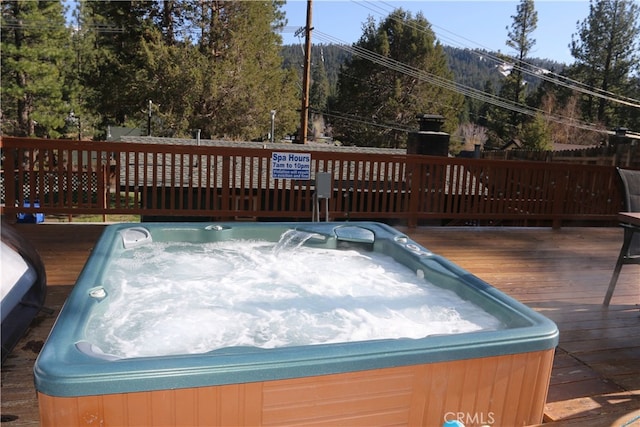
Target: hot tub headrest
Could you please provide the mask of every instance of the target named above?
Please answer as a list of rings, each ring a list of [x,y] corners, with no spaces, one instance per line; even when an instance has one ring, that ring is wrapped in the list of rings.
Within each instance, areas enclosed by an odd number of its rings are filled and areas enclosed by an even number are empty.
[[[117,360],[121,359],[121,357],[103,352],[98,346],[89,342],[85,341],[80,341],[75,344],[77,349],[84,354],[96,358],[110,361]]]
[[[334,228],[334,233],[338,240],[351,242],[358,243],[368,243],[373,244],[375,241],[375,233],[371,230],[367,228],[359,226],[349,225],[339,226]]]
[[[130,227],[120,231],[121,236],[124,248],[128,249],[143,245],[152,242],[152,238],[151,234],[149,230],[143,227]]]
[[[343,241],[357,243],[364,243],[371,244],[375,242],[376,237],[376,233],[366,226],[346,224],[346,225],[325,224],[319,223],[318,225],[306,226],[300,228],[296,227],[296,230],[306,232],[312,234],[318,234],[333,238],[339,241]]]

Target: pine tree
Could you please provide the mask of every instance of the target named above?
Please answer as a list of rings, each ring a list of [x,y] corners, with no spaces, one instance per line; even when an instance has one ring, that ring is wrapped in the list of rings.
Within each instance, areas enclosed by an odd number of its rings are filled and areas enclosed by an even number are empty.
[[[516,105],[523,105],[525,100],[525,90],[523,74],[523,69],[528,66],[525,61],[537,41],[530,36],[537,27],[537,13],[535,9],[533,0],[522,0],[518,6],[516,15],[512,16],[513,21],[509,30],[506,45],[515,51],[515,55],[513,58],[513,68],[507,77],[502,87],[500,96],[511,101]],[[527,119],[527,117],[515,111],[510,111],[508,121],[504,123],[510,127],[505,133],[512,136],[516,136]]]
[[[195,46],[188,44],[176,44],[168,41],[159,29],[154,29],[150,34],[149,40],[143,41],[142,45],[145,67],[145,76],[140,79],[140,85],[138,91],[145,95],[151,101],[148,105],[146,113],[146,125],[153,136],[178,137],[192,137],[192,129],[200,129],[202,124],[193,119],[204,90],[205,71],[201,65],[204,61],[201,54]]]
[[[64,7],[60,1],[3,1],[2,6],[2,27],[1,31],[2,45],[2,91],[2,130],[5,134],[24,136],[57,137],[64,131],[65,121],[70,112],[69,100],[71,95],[65,84],[70,73],[69,64],[73,64],[73,51],[71,47],[71,31],[65,26]]]
[[[309,101],[311,110],[322,112],[326,109],[330,90],[330,87],[324,61],[324,54],[319,55],[319,61],[312,63],[311,76],[312,83],[310,89]],[[323,46],[319,46],[322,53]]]
[[[552,148],[551,131],[550,124],[542,113],[537,112],[533,120],[528,122],[524,127],[522,131],[522,140],[525,147],[536,150],[549,150]]]
[[[102,119],[101,127],[106,128],[107,124],[132,125],[131,119],[141,115],[148,102],[148,94],[143,93],[138,89],[145,84],[141,80],[144,76],[145,63],[143,58],[141,45],[148,29],[152,24],[149,18],[156,15],[153,2],[135,1],[94,1],[80,0],[80,29],[83,35],[83,44],[91,46],[90,50],[82,52],[81,81],[84,87],[90,88],[84,100]]]
[[[269,131],[271,109],[277,111],[276,134],[282,134],[295,130],[297,98],[294,72],[282,69],[282,58],[280,54],[281,37],[273,29],[283,25],[283,15],[280,9],[282,1],[258,2],[219,1],[202,3],[201,20],[199,24],[202,30],[199,45],[203,60],[200,65],[204,73],[203,91],[195,113],[207,134],[231,139],[264,137]]]
[[[523,83],[523,69],[526,65],[524,61],[528,56],[537,41],[530,36],[537,27],[537,13],[535,9],[533,0],[522,0],[517,8],[517,14],[511,17],[513,20],[511,27],[508,33],[507,46],[516,51],[514,69],[509,75],[513,76],[514,88],[514,102],[521,102],[524,98],[521,96]]]
[[[406,145],[407,130],[417,129],[415,116],[422,113],[440,114],[445,117],[445,130],[452,132],[457,126],[457,117],[463,101],[462,96],[432,83],[440,78],[452,81],[453,77],[448,67],[442,46],[437,42],[428,22],[420,12],[414,19],[411,13],[398,8],[377,26],[371,17],[363,29],[363,34],[355,46],[366,55],[362,56],[355,55],[347,62],[341,71],[338,81],[336,103],[331,112],[344,118],[334,121],[336,134],[347,143],[366,146],[399,147]],[[369,60],[371,56],[378,58],[376,62]],[[406,65],[401,69],[397,67],[398,63]],[[415,71],[408,73],[407,67]],[[382,60],[386,61],[384,65],[379,64]]]
[[[624,0],[591,0],[589,16],[579,24],[569,46],[576,61],[567,72],[571,77],[601,91],[626,95],[634,72],[640,71],[640,6],[636,2]],[[583,99],[583,113],[586,120],[603,124],[608,127],[621,125],[624,113],[619,112],[627,108],[615,107],[604,97],[596,97],[592,95],[585,95]]]
[[[151,134],[159,136],[190,136],[195,129],[200,129],[202,137],[225,137],[231,139],[259,138],[269,132],[271,110],[277,110],[276,129],[281,135],[295,129],[297,99],[294,73],[283,68],[280,53],[281,38],[276,29],[285,24],[280,0],[261,2],[216,1],[212,2],[196,2],[192,0],[144,1],[135,0],[119,2],[81,1],[81,25],[84,45],[93,45],[93,50],[84,53],[81,77],[86,89],[85,104],[94,106],[104,128],[110,123],[144,128],[150,126]]]
[[[628,128],[637,132],[640,131],[640,108],[635,108],[627,106],[618,106],[616,114],[616,119],[618,120],[619,126]],[[636,76],[631,76],[627,84],[627,88],[624,92],[628,97],[636,100],[640,100],[640,73],[636,73]]]

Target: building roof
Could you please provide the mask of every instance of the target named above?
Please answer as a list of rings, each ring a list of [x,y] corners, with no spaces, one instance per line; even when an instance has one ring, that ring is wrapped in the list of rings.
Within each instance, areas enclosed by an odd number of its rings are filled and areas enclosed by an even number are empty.
[[[406,154],[406,149],[379,148],[373,147],[342,146],[324,143],[309,142],[305,144],[258,142],[217,140],[203,139],[198,140],[190,138],[171,138],[143,136],[129,136],[121,136],[121,142],[178,145],[195,145],[219,147],[234,147],[255,148],[274,148],[293,151],[320,151],[343,152],[368,153],[381,154]]]

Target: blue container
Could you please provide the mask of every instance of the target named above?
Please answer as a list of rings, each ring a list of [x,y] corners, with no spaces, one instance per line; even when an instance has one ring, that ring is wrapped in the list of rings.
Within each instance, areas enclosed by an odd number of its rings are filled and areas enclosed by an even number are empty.
[[[43,213],[34,213],[36,214],[28,213],[18,213],[17,218],[17,223],[40,223],[44,222],[45,217]],[[23,207],[28,208],[31,206],[29,201],[25,201],[23,204]],[[35,201],[33,205],[36,209],[40,207],[39,202]]]

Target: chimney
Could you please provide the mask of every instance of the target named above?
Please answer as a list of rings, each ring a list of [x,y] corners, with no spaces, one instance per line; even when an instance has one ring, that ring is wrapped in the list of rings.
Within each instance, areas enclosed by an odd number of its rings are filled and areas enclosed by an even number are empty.
[[[416,117],[419,123],[419,131],[410,132],[408,136],[407,145],[407,154],[414,154],[440,156],[448,157],[449,153],[449,133],[441,132],[441,128],[444,123],[444,117],[440,115],[426,114],[418,114]]]

